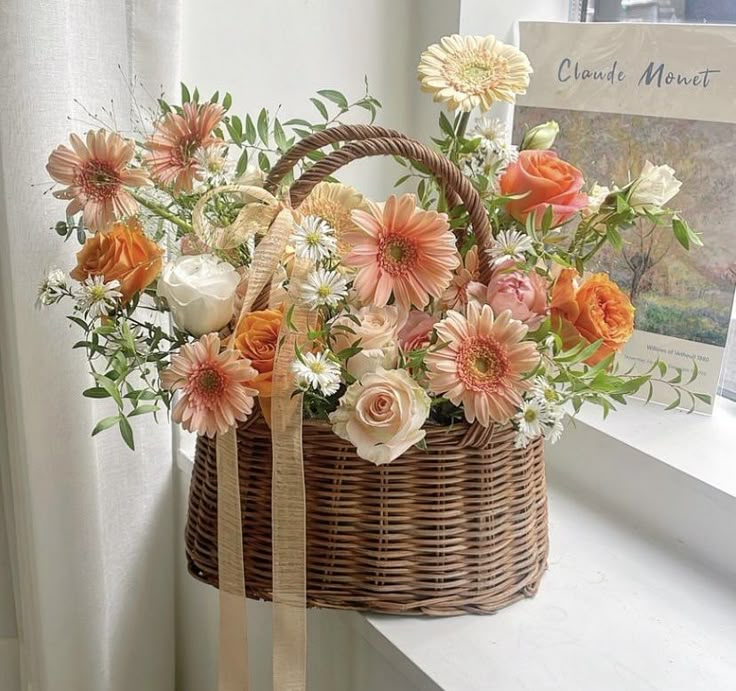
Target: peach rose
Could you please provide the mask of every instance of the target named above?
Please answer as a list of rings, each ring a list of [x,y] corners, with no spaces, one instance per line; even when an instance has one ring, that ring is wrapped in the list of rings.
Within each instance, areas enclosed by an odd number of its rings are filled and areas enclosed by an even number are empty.
[[[344,313],[333,320],[330,331],[332,338],[332,351],[339,352],[352,346],[359,341],[360,352],[349,358],[346,365],[349,373],[356,378],[360,378],[363,374],[375,371],[378,367],[393,368],[398,364],[398,351],[397,334],[404,324],[407,314],[394,305],[382,307],[370,306],[362,307],[350,316]],[[355,322],[356,317],[359,323]]]
[[[245,358],[251,361],[252,367],[257,370],[258,375],[254,380],[249,381],[248,385],[258,390],[260,397],[270,397],[272,393],[272,383],[273,369],[280,328],[283,316],[283,310],[280,305],[278,308],[255,311],[247,314],[241,322],[234,336],[233,344]]]
[[[77,254],[77,265],[70,273],[71,277],[81,282],[92,276],[102,276],[105,282],[116,280],[120,283],[120,290],[124,301],[130,300],[136,293],[145,289],[156,279],[162,269],[162,248],[143,233],[139,220],[135,216],[124,221],[114,223],[108,233],[98,233],[88,239]]]
[[[336,435],[350,442],[355,446],[358,456],[377,465],[388,464],[425,437],[425,432],[422,428],[429,414],[431,400],[423,388],[404,370],[385,370],[380,367],[374,372],[368,373],[349,386],[339,403],[339,407],[329,417]]]
[[[486,301],[497,315],[506,310],[510,311],[512,317],[526,324],[531,331],[538,328],[547,312],[547,284],[543,277],[534,271],[527,273],[520,271],[496,270],[487,288]]]
[[[524,223],[530,214],[535,213],[535,227],[541,228],[543,217],[548,207],[552,208],[553,219],[552,226],[558,226],[569,220],[581,209],[588,205],[588,196],[581,192],[584,182],[582,174],[579,170],[559,158],[556,153],[546,150],[526,150],[520,152],[518,161],[509,165],[500,180],[500,188],[503,195],[525,195],[521,198],[510,200],[506,205],[507,212],[517,221]]]
[[[434,326],[439,320],[430,314],[417,310],[410,310],[405,324],[398,333],[398,339],[401,349],[406,352],[412,350],[422,348],[429,344],[430,336]]]
[[[578,287],[576,285],[577,272],[573,269],[564,269],[557,279],[552,291],[551,310],[553,321],[553,328],[560,334],[565,348],[570,348],[581,342],[592,343],[600,339],[602,343],[594,354],[585,361],[589,364],[594,365],[613,353],[620,350],[633,334],[635,309],[629,299],[613,281],[604,273],[593,274]]]

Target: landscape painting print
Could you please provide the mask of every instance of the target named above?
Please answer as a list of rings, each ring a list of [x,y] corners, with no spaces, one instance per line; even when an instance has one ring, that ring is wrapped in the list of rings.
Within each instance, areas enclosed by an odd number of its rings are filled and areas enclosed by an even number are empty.
[[[671,164],[683,187],[673,202],[694,229],[701,234],[704,246],[688,253],[667,229],[642,220],[624,233],[622,250],[609,247],[600,254],[596,269],[607,273],[627,291],[636,308],[635,333],[622,358],[640,371],[648,369],[658,359],[683,370],[683,378],[690,379],[697,364],[696,390],[714,396],[718,386],[732,311],[736,277],[736,82],[736,27],[666,25],[521,23],[520,32],[521,47],[534,63],[552,72],[533,81],[527,96],[520,99],[514,115],[515,142],[520,140],[527,128],[554,119],[561,127],[555,148],[561,157],[587,172],[587,185],[622,186],[639,173],[646,162]],[[653,399],[670,404],[673,394],[664,384],[655,388]],[[697,410],[708,413],[713,407],[699,402]]]

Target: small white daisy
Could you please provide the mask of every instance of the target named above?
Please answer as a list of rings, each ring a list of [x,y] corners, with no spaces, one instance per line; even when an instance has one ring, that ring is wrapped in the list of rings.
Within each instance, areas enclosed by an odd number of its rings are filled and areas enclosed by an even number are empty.
[[[472,133],[487,139],[498,143],[506,142],[507,136],[507,130],[505,122],[497,118],[491,118],[490,116],[484,115],[484,116],[476,118]]]
[[[544,430],[543,424],[546,418],[546,412],[544,406],[538,401],[533,399],[524,401],[514,419],[518,426],[519,431],[529,438],[533,439],[541,436]]]
[[[543,433],[546,440],[553,444],[559,441],[564,431],[563,418],[564,420],[564,411],[560,411],[560,414],[551,414],[545,424]]]
[[[339,365],[329,358],[329,350],[318,353],[304,353],[298,358],[293,361],[291,369],[295,376],[297,385],[303,388],[312,388],[320,391],[327,396],[336,393],[340,386],[341,381],[340,377],[341,371]]]
[[[103,276],[93,276],[84,281],[76,295],[76,309],[89,314],[92,319],[108,315],[115,310],[117,300],[123,296],[119,290],[120,284],[116,279],[105,284]]]
[[[317,262],[331,255],[336,251],[337,243],[334,230],[323,220],[315,216],[306,216],[296,227],[293,238],[293,243],[297,256]]]
[[[347,282],[338,272],[319,269],[309,274],[302,288],[302,299],[307,307],[314,309],[324,305],[334,307],[347,296]]]
[[[67,279],[66,275],[61,269],[53,268],[48,272],[46,276],[40,284],[38,290],[38,295],[36,303],[36,307],[46,306],[57,303],[63,296],[64,292],[67,287]]]
[[[542,405],[547,407],[555,405],[560,399],[559,395],[553,384],[549,382],[549,380],[544,377],[536,377],[533,382],[530,391],[531,397]]]
[[[228,158],[228,151],[227,147],[216,145],[201,147],[195,152],[193,157],[206,176],[218,178],[224,177],[228,173],[232,167],[232,163]]]
[[[521,262],[526,260],[525,253],[532,249],[532,239],[527,235],[515,229],[501,231],[493,241],[492,247],[486,251],[492,257],[494,265],[498,265],[509,259]]]

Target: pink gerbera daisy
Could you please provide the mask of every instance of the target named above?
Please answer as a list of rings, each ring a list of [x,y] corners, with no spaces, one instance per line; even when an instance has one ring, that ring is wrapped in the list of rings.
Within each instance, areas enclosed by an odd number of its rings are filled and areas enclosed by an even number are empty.
[[[134,143],[123,139],[117,134],[101,129],[97,132],[89,131],[86,136],[86,143],[76,134],[70,134],[71,149],[61,144],[51,153],[46,168],[52,179],[68,186],[63,190],[54,192],[54,197],[71,200],[67,208],[67,214],[71,216],[83,210],[83,224],[91,230],[98,231],[105,230],[117,219],[135,215],[139,205],[125,188],[142,186],[149,182],[144,171],[127,167],[135,153]]]
[[[161,372],[160,380],[163,387],[172,391],[181,390],[181,395],[172,412],[173,420],[181,424],[184,429],[211,437],[218,433],[225,433],[238,421],[245,420],[252,411],[257,390],[245,385],[259,375],[247,359],[241,357],[238,351],[229,349],[220,352],[220,338],[214,333],[204,335],[198,342],[185,345],[172,358],[170,367]]]
[[[455,405],[462,405],[468,422],[476,420],[484,427],[492,421],[504,423],[514,415],[522,401],[522,393],[530,388],[531,384],[524,376],[536,367],[540,357],[534,342],[522,340],[528,331],[527,326],[511,318],[511,311],[505,311],[495,318],[491,307],[470,302],[467,307],[467,317],[453,310],[435,327],[441,345],[426,356],[430,391],[444,395]]]
[[[153,135],[145,142],[149,151],[144,158],[155,180],[165,185],[173,185],[174,192],[191,191],[195,179],[200,180],[203,174],[203,169],[197,154],[208,147],[221,145],[222,141],[211,134],[219,123],[225,111],[220,105],[212,103],[202,104],[184,103],[182,113],[168,113],[159,122]]]
[[[353,248],[343,260],[344,265],[359,268],[353,284],[362,302],[380,307],[386,306],[393,294],[397,305],[408,310],[412,305],[419,308],[426,306],[431,298],[439,298],[450,284],[453,276],[452,271],[459,265],[454,236],[450,230],[446,214],[417,208],[416,197],[410,193],[400,197],[392,196],[381,206],[368,201],[368,211],[353,210],[352,217],[359,230],[347,234],[345,239]]]

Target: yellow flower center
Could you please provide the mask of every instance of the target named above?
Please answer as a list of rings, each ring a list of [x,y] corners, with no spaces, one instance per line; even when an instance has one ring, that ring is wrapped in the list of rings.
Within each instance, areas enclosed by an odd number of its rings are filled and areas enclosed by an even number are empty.
[[[318,291],[318,295],[322,298],[326,298],[330,296],[331,294],[331,290],[329,286],[324,284],[319,287]]]
[[[394,235],[388,235],[379,241],[378,256],[379,267],[392,276],[399,276],[404,275],[415,268],[417,261],[417,253],[414,244],[403,237]]]
[[[536,410],[531,408],[527,408],[524,412],[523,416],[525,421],[529,423],[536,421],[538,417],[538,414]]]
[[[107,291],[105,286],[100,284],[95,284],[89,288],[89,297],[92,302],[98,302],[103,301],[106,297],[106,293]]]
[[[224,382],[221,373],[214,368],[206,366],[198,372],[195,379],[195,387],[199,395],[207,397],[215,397],[219,395],[224,388]]]
[[[78,184],[83,190],[86,195],[96,200],[101,201],[112,198],[117,194],[120,184],[120,178],[118,173],[112,166],[105,162],[96,160],[91,160],[84,165],[80,172]]]
[[[474,52],[469,54],[459,55],[445,64],[444,75],[448,82],[458,91],[471,94],[481,94],[497,86],[506,76],[508,64],[506,60],[499,56],[495,56],[482,52]]]
[[[474,391],[494,391],[500,388],[503,380],[508,374],[510,369],[508,356],[505,347],[494,338],[490,337],[474,337],[465,342],[459,349],[457,357],[458,376],[467,388]]]

